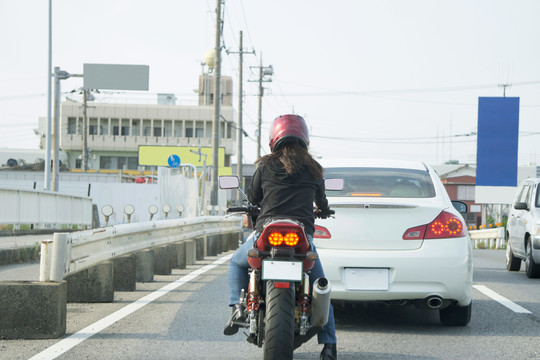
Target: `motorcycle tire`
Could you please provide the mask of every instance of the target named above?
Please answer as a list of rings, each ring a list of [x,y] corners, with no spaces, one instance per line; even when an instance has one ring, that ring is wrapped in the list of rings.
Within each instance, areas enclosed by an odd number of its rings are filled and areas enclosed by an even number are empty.
[[[293,284],[289,284],[288,288],[276,288],[274,281],[266,281],[266,313],[264,330],[265,334],[263,351],[265,360],[276,360],[293,359],[294,343],[295,316],[295,290]]]

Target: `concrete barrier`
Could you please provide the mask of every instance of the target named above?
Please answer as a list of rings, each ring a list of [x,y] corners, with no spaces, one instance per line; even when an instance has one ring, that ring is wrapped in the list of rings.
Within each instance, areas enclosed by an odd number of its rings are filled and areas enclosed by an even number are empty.
[[[145,251],[140,251],[136,253],[136,282],[154,282],[154,250],[143,250]]]
[[[172,244],[173,250],[173,267],[177,269],[185,269],[186,267],[186,245],[187,244],[183,243]]]
[[[70,275],[66,276],[67,286],[67,302],[90,303],[113,302],[114,298],[114,288],[113,284],[114,272],[114,265],[113,261],[106,261],[92,267]]]
[[[186,265],[194,265],[197,259],[197,245],[195,240],[185,241],[186,251]]]
[[[114,274],[113,285],[114,291],[136,291],[136,254],[130,254],[113,259],[114,267]]]
[[[172,260],[171,247],[168,245],[165,245],[154,248],[154,273],[157,275],[170,275],[172,272]]]
[[[203,260],[205,257],[204,242],[204,238],[203,237],[195,239],[195,259],[198,260]]]
[[[57,338],[65,334],[66,330],[67,300],[67,282],[0,282],[0,307],[1,311],[0,322],[0,339],[48,339]]]

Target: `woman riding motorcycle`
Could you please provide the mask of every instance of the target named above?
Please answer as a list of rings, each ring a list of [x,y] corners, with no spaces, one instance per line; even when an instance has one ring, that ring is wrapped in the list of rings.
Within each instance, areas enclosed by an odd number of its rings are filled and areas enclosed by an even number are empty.
[[[238,331],[238,326],[233,322],[243,320],[244,309],[239,303],[241,288],[246,289],[248,282],[248,260],[247,251],[254,247],[254,243],[260,235],[267,220],[271,219],[288,218],[302,222],[306,234],[314,252],[313,237],[315,220],[313,202],[317,205],[316,211],[323,218],[329,216],[329,208],[325,193],[322,166],[308,153],[309,138],[307,125],[303,118],[297,115],[288,114],[277,117],[273,122],[270,132],[270,144],[271,154],[262,157],[256,161],[257,167],[250,186],[247,191],[248,199],[252,204],[260,206],[261,211],[257,218],[255,230],[246,241],[235,253],[231,259],[229,269],[230,306],[233,307],[233,313],[224,330],[224,335],[232,335]],[[318,343],[324,345],[320,359],[330,360],[337,359],[336,339],[333,309],[331,304],[328,322],[318,334]],[[318,258],[309,275],[311,289],[315,280],[325,276],[320,262]]]

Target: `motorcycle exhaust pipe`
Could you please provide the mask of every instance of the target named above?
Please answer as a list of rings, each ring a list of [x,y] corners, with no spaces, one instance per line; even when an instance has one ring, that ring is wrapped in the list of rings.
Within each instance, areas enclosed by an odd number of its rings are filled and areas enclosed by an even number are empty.
[[[314,283],[311,314],[311,322],[313,326],[318,327],[322,327],[326,325],[328,321],[330,301],[331,288],[330,284],[326,278],[318,278]]]

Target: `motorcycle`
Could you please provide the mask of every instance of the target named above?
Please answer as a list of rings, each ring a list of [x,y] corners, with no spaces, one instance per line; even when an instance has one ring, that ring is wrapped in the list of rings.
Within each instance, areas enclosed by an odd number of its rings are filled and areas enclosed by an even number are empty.
[[[308,272],[312,269],[318,256],[311,248],[309,241],[301,224],[292,219],[280,218],[267,223],[252,249],[248,250],[249,274],[249,282],[248,289],[241,289],[240,304],[244,310],[245,321],[233,323],[241,328],[245,328],[248,342],[263,348],[264,359],[292,359],[294,350],[319,332],[328,322],[331,286],[326,278],[315,279],[311,290]],[[237,189],[247,198],[239,187],[239,182],[237,176],[221,176],[218,181],[221,189]],[[227,208],[229,213],[244,213],[256,219],[259,209],[249,203],[247,206]],[[326,190],[341,190],[343,186],[343,179],[325,179]],[[331,209],[330,214],[322,214],[315,212],[316,217],[324,218],[335,213]]]

